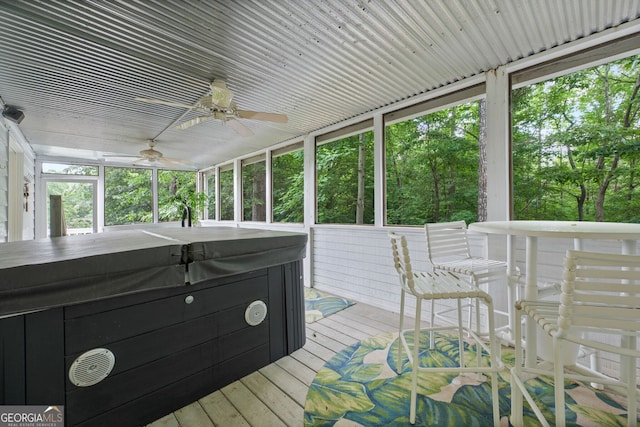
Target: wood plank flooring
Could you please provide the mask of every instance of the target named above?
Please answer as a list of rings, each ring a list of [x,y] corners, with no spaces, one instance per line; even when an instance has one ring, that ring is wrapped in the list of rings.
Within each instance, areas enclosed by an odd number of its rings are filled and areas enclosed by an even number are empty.
[[[277,361],[148,425],[147,427],[201,427],[222,426],[227,427],[244,426],[263,427],[290,426],[299,427],[303,425],[304,407],[307,391],[317,372],[328,360],[345,347],[368,337],[397,330],[399,315],[360,303],[356,304],[329,317],[307,325],[307,340],[304,347]]]

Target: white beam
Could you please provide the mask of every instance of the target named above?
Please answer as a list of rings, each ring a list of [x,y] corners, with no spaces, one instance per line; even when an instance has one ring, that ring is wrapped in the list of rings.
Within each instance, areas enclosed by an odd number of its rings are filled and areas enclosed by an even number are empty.
[[[511,171],[510,141],[509,86],[509,79],[505,66],[485,72],[486,79],[487,147],[487,220],[506,220],[511,219],[511,190],[512,186]]]
[[[385,203],[385,191],[386,187],[385,178],[386,177],[385,164],[384,135],[384,124],[383,115],[381,113],[373,115],[374,127],[374,192],[374,215],[375,213],[374,225],[380,227],[384,225],[386,208]]]

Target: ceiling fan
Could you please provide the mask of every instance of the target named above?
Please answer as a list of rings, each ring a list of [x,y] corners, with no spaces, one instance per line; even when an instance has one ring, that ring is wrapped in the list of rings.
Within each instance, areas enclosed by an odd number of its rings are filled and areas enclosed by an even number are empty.
[[[147,141],[148,148],[140,151],[138,156],[118,156],[104,155],[106,161],[122,161],[142,166],[156,166],[179,167],[193,167],[192,163],[187,160],[174,158],[164,157],[163,153],[155,149],[156,141],[152,139]]]
[[[253,136],[253,131],[238,119],[247,119],[265,121],[279,123],[287,123],[288,119],[286,115],[274,113],[249,111],[238,109],[233,99],[233,93],[227,88],[226,83],[222,80],[216,79],[210,85],[210,94],[202,97],[193,105],[142,97],[136,97],[135,100],[156,104],[167,105],[204,113],[204,115],[188,120],[175,126],[174,129],[183,130],[206,121],[214,119],[220,120],[229,126],[241,136]]]

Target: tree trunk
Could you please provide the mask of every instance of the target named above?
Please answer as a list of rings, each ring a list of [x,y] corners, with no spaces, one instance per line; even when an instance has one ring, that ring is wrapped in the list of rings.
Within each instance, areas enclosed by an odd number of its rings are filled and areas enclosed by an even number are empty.
[[[596,221],[605,221],[604,207],[606,192],[614,178],[620,157],[617,151],[610,166],[608,169],[605,176],[598,189],[596,204]],[[640,85],[640,74],[636,79],[633,92],[627,106],[624,117],[623,128],[629,128],[631,125],[630,117],[633,110]],[[611,113],[610,109],[611,101],[611,96],[609,82],[609,68],[607,67],[603,76],[606,107],[606,122],[608,125],[611,121]],[[597,163],[597,170],[604,170],[605,166],[604,156],[600,156]],[[607,145],[605,140],[603,145]]]
[[[358,154],[357,185],[356,219],[356,224],[364,224],[364,210],[365,188],[365,142],[364,135],[362,132],[359,136]]]
[[[584,210],[586,199],[586,194],[587,194],[585,185],[582,182],[580,185],[580,191],[581,191],[580,195],[576,197],[577,201],[578,211],[578,220],[583,222],[584,218]]]
[[[478,194],[477,201],[478,205],[477,210],[477,221],[487,221],[487,136],[486,113],[486,102],[484,98],[479,100],[479,134],[478,138],[479,146],[478,184]]]
[[[432,222],[440,222],[440,209],[441,205],[440,200],[440,182],[438,174],[437,160],[430,160],[430,168],[432,176],[433,182],[433,192],[434,196],[433,207],[433,218]]]
[[[266,208],[265,204],[266,186],[266,175],[261,169],[254,165],[254,176],[252,190],[253,195],[252,199],[252,221],[266,221]]]
[[[584,208],[586,200],[587,194],[586,187],[584,183],[579,183],[580,191],[580,195],[575,196],[577,204],[578,218],[579,222],[584,220]],[[571,149],[571,146],[567,145],[566,147],[567,151],[567,159],[572,170],[577,170],[577,166],[573,157],[573,153]]]

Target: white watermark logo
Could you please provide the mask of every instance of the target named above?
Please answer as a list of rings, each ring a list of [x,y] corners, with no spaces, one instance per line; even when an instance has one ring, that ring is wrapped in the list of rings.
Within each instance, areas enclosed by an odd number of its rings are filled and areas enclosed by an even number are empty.
[[[14,406],[0,406],[0,427],[64,427],[64,407],[60,405],[54,406],[16,405]]]

